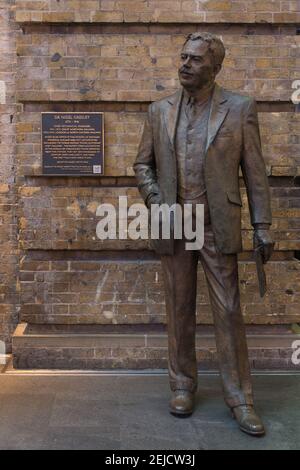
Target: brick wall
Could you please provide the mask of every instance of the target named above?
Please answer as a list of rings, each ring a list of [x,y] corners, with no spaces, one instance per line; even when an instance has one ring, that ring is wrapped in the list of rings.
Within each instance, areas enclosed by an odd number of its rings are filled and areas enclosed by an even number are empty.
[[[237,23],[254,23],[258,22],[277,23],[295,22],[299,21],[299,5],[297,0],[287,1],[273,0],[250,1],[244,0],[121,0],[97,0],[93,1],[67,0],[60,2],[56,0],[36,1],[17,0],[18,9],[17,14],[17,21],[46,22],[136,22],[146,23],[165,22],[169,23],[176,22],[181,23],[185,22],[192,23],[210,22]]]
[[[20,37],[17,49],[21,66],[18,82],[18,99],[24,101],[154,101],[174,92],[178,87],[177,71],[179,63],[179,55],[184,39],[183,34],[116,34],[112,35],[74,33],[69,35],[65,30],[63,34],[47,34],[48,28],[42,28],[38,34],[29,33]],[[291,93],[292,83],[299,75],[299,62],[297,58],[300,42],[300,36],[266,35],[238,35],[222,34],[227,52],[223,70],[218,77],[220,84],[230,89],[256,96],[257,100],[280,101],[289,101]]]
[[[21,313],[23,322],[46,324],[100,324],[107,325],[128,324],[133,325],[165,323],[165,314],[162,275],[159,262],[148,261],[140,262],[136,260],[129,261],[95,260],[90,261],[40,260],[24,260],[21,265],[22,299]],[[297,260],[270,262],[266,270],[270,285],[270,291],[262,302],[258,293],[255,267],[252,262],[240,262],[240,285],[242,308],[247,324],[274,324],[295,323],[299,321],[300,273],[300,266]],[[212,322],[207,290],[203,272],[199,267],[197,301],[197,322],[203,324],[211,324]]]
[[[4,131],[0,194],[0,219],[9,221],[2,232],[0,254],[3,264],[0,274],[3,285],[0,334],[8,338],[16,319],[18,299],[15,290],[17,274],[20,267],[21,314],[19,320],[35,324],[130,324],[135,325],[165,323],[163,289],[159,264],[146,241],[99,241],[96,237],[96,207],[103,202],[115,202],[120,195],[128,195],[130,202],[140,202],[132,170],[146,110],[149,103],[169,94],[178,87],[177,70],[178,54],[185,35],[190,31],[207,30],[221,35],[228,51],[219,82],[229,88],[255,97],[258,102],[262,141],[271,187],[274,237],[276,241],[276,254],[266,268],[271,291],[262,302],[259,298],[254,266],[251,260],[252,236],[245,193],[242,180],[244,253],[240,259],[240,281],[243,309],[246,321],[253,324],[286,324],[300,322],[299,295],[299,262],[295,257],[300,249],[300,187],[299,116],[290,100],[293,80],[299,79],[299,38],[296,34],[296,25],[300,15],[298,1],[184,0],[107,0],[67,1],[47,0],[35,1],[17,0],[0,2],[2,22],[0,80],[7,80],[11,94],[9,104],[1,108],[1,121]],[[40,117],[42,111],[105,111],[105,177],[80,178],[68,177],[43,177],[41,167],[40,138]],[[198,323],[212,322],[202,270],[199,266]],[[16,166],[14,146],[15,116],[14,74],[16,58],[18,62],[16,91],[18,104]],[[16,260],[16,235],[21,256],[19,266]],[[18,234],[14,223],[14,208],[18,210]],[[14,176],[17,182],[17,207],[15,202]],[[14,6],[17,22],[13,22]]]
[[[148,240],[99,240],[96,236],[96,226],[100,219],[96,214],[96,210],[99,205],[105,203],[110,203],[118,208],[119,196],[127,196],[129,205],[134,203],[141,202],[138,192],[135,188],[128,188],[59,187],[51,188],[43,186],[24,186],[18,191],[21,198],[20,208],[19,233],[21,247],[26,250],[128,250],[149,249]],[[300,227],[300,211],[299,202],[300,188],[290,187],[292,188],[272,187],[271,189],[273,220],[272,230],[276,245],[275,250],[295,250],[299,249]],[[244,205],[242,215],[243,242],[244,250],[248,251],[252,249],[252,227],[250,223],[246,192],[244,188],[240,188]]]
[[[18,135],[18,148],[19,162],[18,171],[19,175],[35,176],[42,175],[40,138],[41,128],[41,111],[61,111],[98,110],[105,111],[105,175],[116,177],[133,176],[132,164],[135,158],[142,131],[145,114],[144,109],[146,105],[133,103],[126,106],[121,104],[118,111],[112,112],[112,105],[108,103],[94,104],[84,103],[75,105],[69,104],[41,105],[37,103],[26,104],[24,111],[20,116],[17,127]],[[300,174],[300,147],[299,143],[300,125],[300,113],[259,112],[259,118],[263,152],[269,175],[278,176],[296,176]]]
[[[11,1],[0,1],[0,76],[0,152],[1,156],[0,175],[0,340],[6,343],[6,350],[10,352],[10,336],[17,323],[18,295],[16,289],[17,272],[18,264],[16,239],[17,238],[15,183],[15,132],[16,110],[15,91],[16,55],[16,36],[18,29],[13,20],[11,5]]]

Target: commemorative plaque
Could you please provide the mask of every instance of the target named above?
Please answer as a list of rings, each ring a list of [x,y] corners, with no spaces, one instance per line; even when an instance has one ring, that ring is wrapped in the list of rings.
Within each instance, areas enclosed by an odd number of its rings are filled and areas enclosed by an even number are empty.
[[[91,176],[104,175],[104,124],[103,113],[93,113],[79,112],[75,113],[61,112],[52,112],[48,113],[42,113],[42,158],[43,174],[47,175]]]

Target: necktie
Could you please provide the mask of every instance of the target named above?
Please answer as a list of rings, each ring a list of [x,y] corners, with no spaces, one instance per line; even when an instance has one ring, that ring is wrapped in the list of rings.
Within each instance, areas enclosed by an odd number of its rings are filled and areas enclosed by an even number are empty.
[[[196,119],[197,115],[197,111],[195,99],[194,97],[191,97],[189,101],[189,103],[187,107],[187,111],[188,117],[190,121],[194,121]]]

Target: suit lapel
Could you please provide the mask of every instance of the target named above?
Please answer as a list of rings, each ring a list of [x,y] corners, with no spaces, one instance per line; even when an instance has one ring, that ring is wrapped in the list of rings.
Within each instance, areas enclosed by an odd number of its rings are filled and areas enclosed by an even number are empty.
[[[213,94],[210,113],[208,125],[208,133],[207,140],[206,153],[214,140],[229,110],[226,104],[227,100],[223,92],[223,89],[216,83]]]
[[[167,130],[173,149],[174,149],[174,146],[176,130],[179,115],[182,99],[183,93],[183,89],[180,89],[175,95],[171,96],[168,101],[169,105],[165,113],[164,117]]]
[[[208,134],[206,152],[214,140],[229,110],[226,104],[227,100],[222,88],[216,83],[213,94],[208,125]],[[165,122],[169,138],[174,150],[174,146],[177,124],[183,96],[183,89],[181,89],[167,100],[169,105],[164,115]]]

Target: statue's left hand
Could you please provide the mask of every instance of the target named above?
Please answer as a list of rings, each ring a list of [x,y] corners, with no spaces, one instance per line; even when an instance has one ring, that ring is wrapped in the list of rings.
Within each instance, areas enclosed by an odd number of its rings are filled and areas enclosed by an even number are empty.
[[[254,235],[253,240],[254,248],[256,248],[260,247],[260,250],[262,254],[263,261],[264,265],[270,258],[273,252],[274,248],[274,242],[271,235],[269,230],[267,229],[255,229],[254,231]]]

